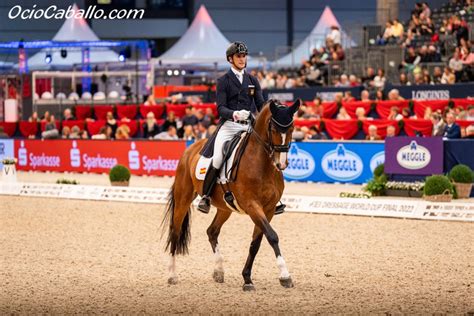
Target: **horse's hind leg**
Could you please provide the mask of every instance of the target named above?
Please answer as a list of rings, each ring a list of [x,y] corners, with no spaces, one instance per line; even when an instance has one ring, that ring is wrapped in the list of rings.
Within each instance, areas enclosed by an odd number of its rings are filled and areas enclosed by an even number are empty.
[[[231,212],[222,209],[218,209],[217,213],[208,229],[207,230],[207,234],[214,254],[215,262],[215,267],[213,273],[213,278],[216,282],[220,283],[224,282],[223,258],[220,252],[220,249],[218,241],[218,237],[220,233],[221,228],[230,216]]]
[[[263,233],[267,239],[269,243],[273,249],[277,260],[277,265],[280,271],[280,282],[283,287],[290,288],[294,286],[290,275],[287,267],[280,250],[279,245],[279,239],[277,234],[271,226],[264,212],[262,207],[255,203],[253,203],[252,208],[246,208],[247,212],[255,224]],[[258,246],[256,250],[258,251]],[[245,284],[244,287],[245,290]]]

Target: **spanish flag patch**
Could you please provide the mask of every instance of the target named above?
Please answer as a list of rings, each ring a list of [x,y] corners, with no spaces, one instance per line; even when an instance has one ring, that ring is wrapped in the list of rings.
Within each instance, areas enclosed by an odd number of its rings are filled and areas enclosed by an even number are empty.
[[[200,174],[205,174],[207,169],[208,168],[201,168],[200,170]]]

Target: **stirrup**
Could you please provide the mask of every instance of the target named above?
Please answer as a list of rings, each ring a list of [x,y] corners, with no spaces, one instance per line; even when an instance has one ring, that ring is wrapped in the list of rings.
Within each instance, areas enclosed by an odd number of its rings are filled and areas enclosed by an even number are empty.
[[[208,214],[210,210],[210,198],[206,196],[203,196],[198,204],[198,205],[197,209],[202,212],[206,214]]]

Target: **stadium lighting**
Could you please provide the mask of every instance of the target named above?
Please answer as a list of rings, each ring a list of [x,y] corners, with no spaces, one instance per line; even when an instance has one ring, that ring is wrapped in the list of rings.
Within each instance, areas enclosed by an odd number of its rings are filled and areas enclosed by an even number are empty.
[[[52,61],[52,57],[50,53],[48,53],[47,55],[46,53],[45,59],[45,63],[50,64]]]
[[[168,76],[172,76],[173,73],[172,70],[167,70],[167,72],[166,72]]]
[[[122,52],[120,53],[118,58],[120,62],[124,62],[125,60],[125,56]]]
[[[184,75],[182,76],[186,75],[186,71],[184,70],[182,70],[181,73],[181,75]]]
[[[173,74],[176,76],[180,75],[179,74],[179,70],[174,70]]]

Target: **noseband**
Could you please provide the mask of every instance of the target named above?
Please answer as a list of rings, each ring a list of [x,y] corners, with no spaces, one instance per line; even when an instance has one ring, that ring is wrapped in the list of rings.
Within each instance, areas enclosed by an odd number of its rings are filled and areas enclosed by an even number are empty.
[[[290,147],[290,142],[286,145],[277,145],[273,143],[272,135],[271,133],[273,128],[277,129],[277,127],[287,129],[293,124],[293,120],[287,125],[285,126],[279,123],[271,116],[271,117],[268,124],[267,133],[268,142],[266,142],[259,136],[252,127],[252,132],[255,132],[254,134],[259,142],[263,145],[265,150],[271,159],[275,152],[281,153],[282,152],[288,152]]]

